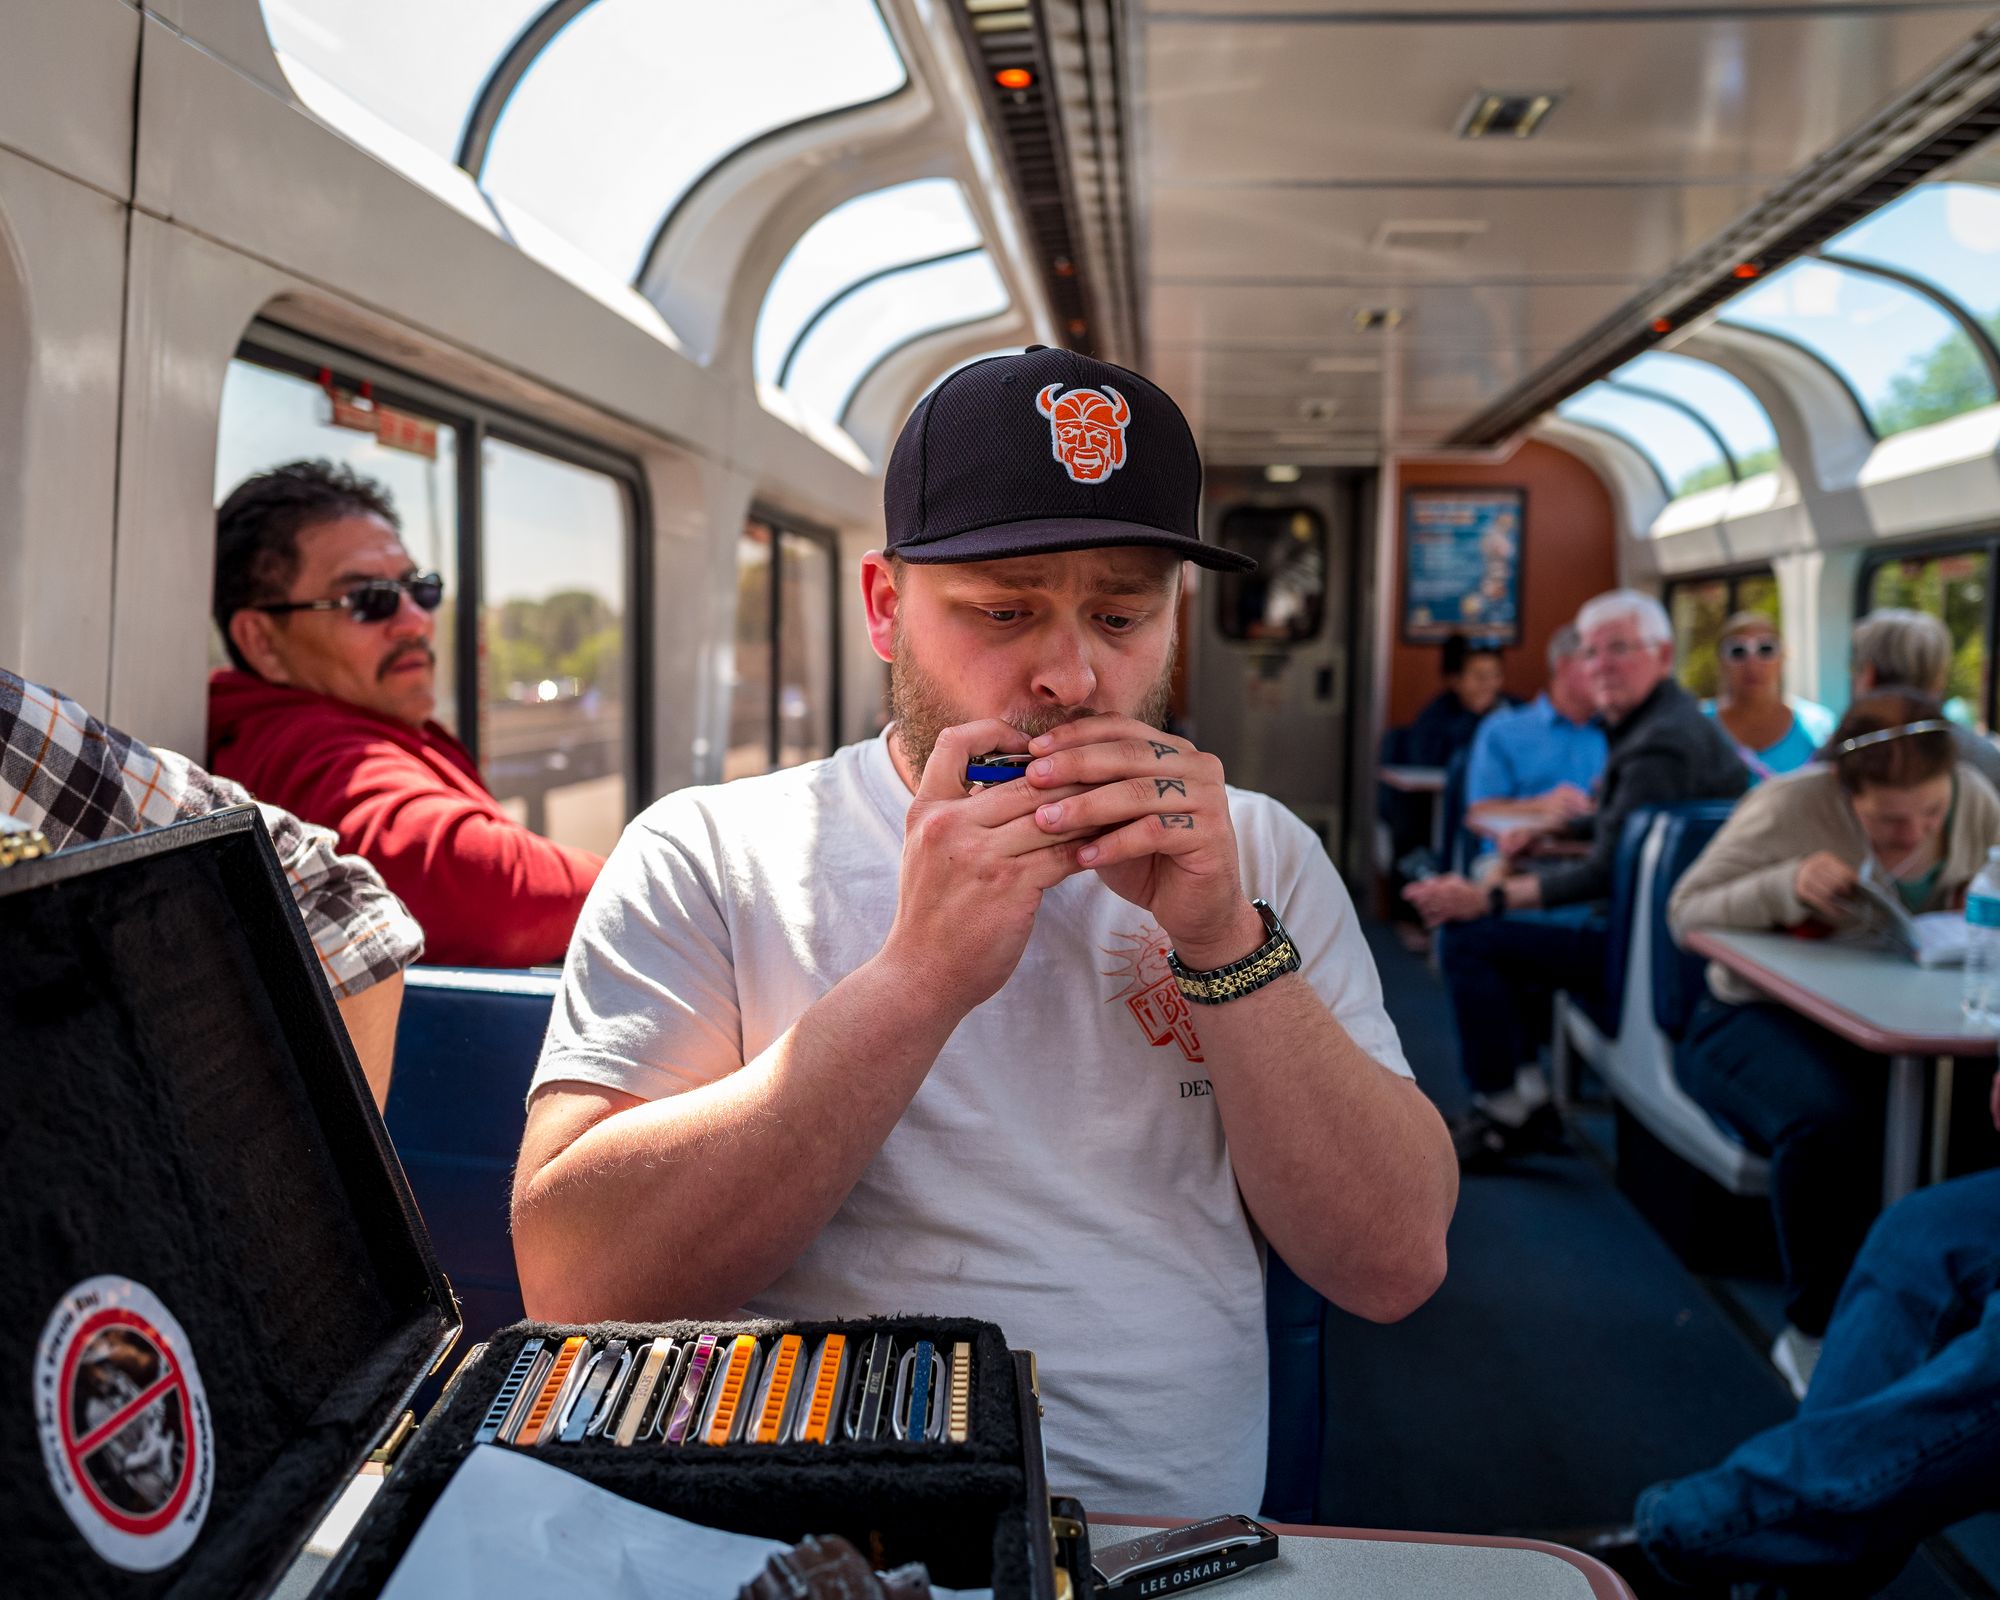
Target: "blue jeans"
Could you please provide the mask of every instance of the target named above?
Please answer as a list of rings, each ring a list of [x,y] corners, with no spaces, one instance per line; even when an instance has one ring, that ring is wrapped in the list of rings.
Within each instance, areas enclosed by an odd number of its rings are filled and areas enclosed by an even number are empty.
[[[1812,1586],[1814,1595],[1870,1595],[1896,1575],[1922,1539],[1967,1516],[2000,1506],[2000,1171],[1989,1171],[1918,1191],[1884,1214],[1869,1235],[1841,1295],[1807,1396],[1793,1420],[1751,1437],[1715,1469],[1650,1487],[1639,1496],[1635,1520],[1640,1543],[1656,1567],[1673,1580],[1693,1584],[1766,1579]]]
[[[1597,907],[1585,905],[1451,923],[1440,931],[1437,960],[1448,991],[1460,1043],[1462,1071],[1468,1088],[1475,1094],[1498,1092],[1512,1087],[1518,1067],[1534,1063],[1550,1037],[1552,996],[1559,988],[1587,996],[1602,992],[1609,936]]]

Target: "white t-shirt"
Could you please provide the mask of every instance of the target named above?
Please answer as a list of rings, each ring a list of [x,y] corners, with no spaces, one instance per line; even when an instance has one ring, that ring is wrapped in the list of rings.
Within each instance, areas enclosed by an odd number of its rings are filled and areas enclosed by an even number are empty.
[[[1084,873],[1046,893],[1026,951],[1009,984],[960,1023],[895,1129],[822,1234],[746,1311],[784,1319],[915,1313],[986,1318],[1038,1357],[1052,1485],[1096,1510],[1186,1515],[1258,1508],[1264,1481],[1268,1402],[1261,1243],[1242,1204],[1198,1043],[1199,1013],[1182,999],[1164,963],[1168,942],[1147,914]],[[826,991],[881,950],[894,914],[909,795],[883,738],[801,767],[665,797],[630,824],[585,902],[534,1084],[580,1079],[652,1100],[711,1083],[765,1052]],[[1230,790],[1246,892],[1271,901],[1300,950],[1305,974],[1356,1042],[1385,1067],[1410,1075],[1346,890],[1313,833],[1268,797]]]

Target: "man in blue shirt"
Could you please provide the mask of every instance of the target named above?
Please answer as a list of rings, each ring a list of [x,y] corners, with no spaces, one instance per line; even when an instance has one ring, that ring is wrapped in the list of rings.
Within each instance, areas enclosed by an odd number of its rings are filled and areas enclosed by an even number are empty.
[[[1472,745],[1466,777],[1467,819],[1501,811],[1542,813],[1554,825],[1593,809],[1592,790],[1605,764],[1607,745],[1602,727],[1594,721],[1594,703],[1579,652],[1579,635],[1567,624],[1552,637],[1548,649],[1549,687],[1529,705],[1494,713],[1481,726]]]

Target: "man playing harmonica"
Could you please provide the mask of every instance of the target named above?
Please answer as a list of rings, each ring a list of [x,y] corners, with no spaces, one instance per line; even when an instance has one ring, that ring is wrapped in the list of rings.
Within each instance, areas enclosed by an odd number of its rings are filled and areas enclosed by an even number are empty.
[[[1073,353],[1040,348],[966,367],[933,390],[904,428],[886,477],[887,551],[864,559],[863,588],[871,640],[892,669],[893,728],[805,767],[665,798],[632,824],[585,905],[533,1091],[513,1202],[517,1257],[529,1312],[562,1321],[751,1313],[793,1318],[927,1311],[989,1318],[1040,1358],[1053,1484],[1098,1507],[1176,1514],[1257,1507],[1263,1488],[1267,1411],[1263,1244],[1334,1302],[1374,1321],[1406,1316],[1441,1282],[1457,1170],[1442,1122],[1410,1077],[1347,893],[1314,834],[1271,799],[1226,787],[1218,760],[1163,732],[1183,561],[1241,570],[1249,561],[1198,540],[1200,461],[1181,413],[1147,380]],[[1033,756],[1024,779],[969,791],[967,761],[994,750]]]

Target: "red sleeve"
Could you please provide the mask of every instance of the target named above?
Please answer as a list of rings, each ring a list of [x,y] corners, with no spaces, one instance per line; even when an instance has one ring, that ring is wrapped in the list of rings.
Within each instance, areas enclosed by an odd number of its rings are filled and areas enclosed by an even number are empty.
[[[490,796],[473,795],[447,781],[417,755],[387,740],[352,734],[315,740],[297,755],[284,780],[300,814],[336,829],[343,847],[369,859],[425,929],[425,959],[436,964],[511,967],[561,963],[584,899],[603,864],[601,857],[548,840],[513,822]]]

